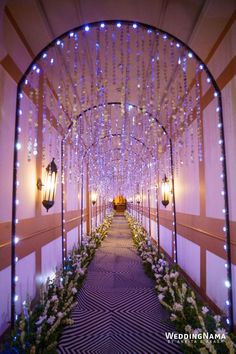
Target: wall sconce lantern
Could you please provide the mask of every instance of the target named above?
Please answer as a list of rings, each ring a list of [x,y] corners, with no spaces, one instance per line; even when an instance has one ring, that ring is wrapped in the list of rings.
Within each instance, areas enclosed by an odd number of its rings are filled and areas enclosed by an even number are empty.
[[[141,196],[140,193],[137,193],[136,196],[136,200],[137,204],[140,204],[141,200]]]
[[[57,177],[57,168],[54,157],[49,165],[48,163],[48,165],[46,169],[45,184],[42,184],[42,183],[41,179],[38,179],[37,184],[37,188],[42,191],[42,187],[44,187],[43,194],[43,199],[42,203],[45,208],[46,208],[47,212],[54,204],[56,191]]]
[[[93,191],[95,192],[92,192],[91,197],[92,204],[95,205],[97,200],[97,192]]]
[[[165,175],[162,181],[162,204],[166,207],[169,203],[170,186],[170,184],[169,180],[166,175]]]

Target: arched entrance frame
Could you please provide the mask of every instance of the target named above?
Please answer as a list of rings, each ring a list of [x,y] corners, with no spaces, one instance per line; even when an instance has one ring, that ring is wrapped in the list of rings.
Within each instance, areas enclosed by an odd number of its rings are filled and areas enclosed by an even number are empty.
[[[218,101],[218,126],[220,134],[221,144],[221,165],[224,190],[224,216],[225,224],[224,228],[225,236],[225,244],[227,263],[227,279],[228,297],[227,301],[228,311],[227,323],[231,332],[233,328],[233,307],[232,284],[231,254],[230,235],[229,203],[229,199],[227,177],[226,154],[225,144],[224,123],[221,91],[215,79],[209,69],[197,54],[189,46],[179,39],[169,33],[155,27],[143,23],[135,22],[135,24],[145,29],[155,31],[178,43],[191,53],[199,64],[199,68],[205,71],[210,80]],[[13,161],[13,176],[12,199],[11,249],[11,326],[14,327],[15,319],[15,298],[16,294],[15,289],[16,261],[16,245],[15,241],[16,233],[17,185],[18,155],[18,151],[17,144],[19,140],[19,129],[20,103],[22,86],[27,76],[37,61],[41,59],[42,55],[50,48],[55,46],[57,41],[66,37],[75,31],[81,31],[86,27],[82,25],[68,31],[56,38],[38,53],[21,78],[17,85],[16,109],[15,120],[14,148]],[[101,21],[88,24],[90,28],[100,26],[101,22],[107,25],[113,25],[119,22],[125,25],[133,25],[134,21],[118,20],[109,20],[107,21]],[[173,155],[172,153],[171,164],[171,169],[173,188],[173,203],[175,209],[174,182]],[[170,150],[173,151],[172,142],[170,138]],[[176,211],[174,208],[174,214],[176,219]],[[176,221],[174,226],[176,235]],[[166,134],[168,134],[164,126]]]

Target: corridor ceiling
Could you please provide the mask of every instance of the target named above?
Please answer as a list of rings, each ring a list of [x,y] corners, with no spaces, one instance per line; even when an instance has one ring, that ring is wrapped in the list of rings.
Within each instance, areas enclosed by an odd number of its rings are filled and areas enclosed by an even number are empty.
[[[233,1],[211,1],[195,0],[170,1],[138,0],[134,1],[50,0],[11,0],[6,2],[6,19],[10,20],[17,28],[31,58],[28,63],[19,63],[24,71],[39,51],[50,42],[67,31],[71,30],[67,35],[57,40],[52,47],[46,49],[28,72],[24,85],[28,85],[37,92],[40,85],[37,75],[44,73],[44,92],[42,96],[44,103],[53,113],[49,120],[51,124],[65,134],[69,125],[73,122],[69,140],[72,147],[68,153],[68,169],[79,170],[83,160],[89,165],[90,189],[97,189],[112,196],[123,192],[126,196],[133,195],[149,179],[151,172],[164,174],[170,168],[169,145],[168,136],[175,140],[176,161],[180,158],[180,149],[193,150],[193,128],[187,129],[195,117],[198,121],[199,109],[199,95],[198,74],[203,68],[194,57],[193,53],[182,45],[181,41],[189,45],[204,60],[209,50],[209,43],[213,43],[227,20],[233,6]],[[177,37],[180,41],[153,28],[140,25],[139,22],[159,28]],[[198,139],[198,157],[201,161],[201,137],[196,127]],[[32,149],[33,134],[27,148]],[[32,98],[37,101],[37,94],[32,94]],[[166,155],[160,167],[163,154]],[[71,29],[81,26],[80,30]],[[88,25],[94,21],[98,24]],[[202,122],[197,121],[197,127]]]

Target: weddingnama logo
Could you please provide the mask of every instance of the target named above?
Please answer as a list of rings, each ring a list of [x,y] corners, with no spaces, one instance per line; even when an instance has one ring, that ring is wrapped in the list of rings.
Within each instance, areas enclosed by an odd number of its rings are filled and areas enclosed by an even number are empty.
[[[191,342],[202,341],[200,340],[208,341],[212,343],[217,343],[225,341],[226,337],[225,333],[210,333],[206,332],[196,333],[181,333],[169,332],[165,332],[165,336],[168,342],[179,342],[177,343]]]

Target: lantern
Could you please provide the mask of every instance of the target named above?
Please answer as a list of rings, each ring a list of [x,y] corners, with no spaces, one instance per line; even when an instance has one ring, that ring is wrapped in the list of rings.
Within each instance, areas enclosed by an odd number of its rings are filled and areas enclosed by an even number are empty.
[[[43,194],[43,199],[42,203],[45,208],[46,208],[47,212],[54,204],[56,191],[57,177],[57,167],[55,163],[55,159],[53,158],[50,164],[47,166],[46,171],[45,182],[46,183],[42,184],[40,180],[38,182],[38,188],[41,189],[43,185],[43,187],[44,187]]]
[[[140,204],[141,200],[141,196],[140,193],[137,193],[136,196],[136,200],[137,204]]]
[[[97,192],[93,191],[91,194],[91,200],[93,205],[95,205],[97,200]]]
[[[162,204],[166,207],[169,203],[170,186],[170,184],[168,179],[166,175],[165,175],[162,181]]]

